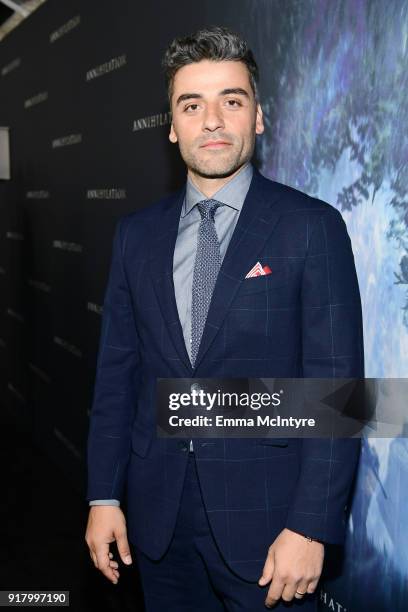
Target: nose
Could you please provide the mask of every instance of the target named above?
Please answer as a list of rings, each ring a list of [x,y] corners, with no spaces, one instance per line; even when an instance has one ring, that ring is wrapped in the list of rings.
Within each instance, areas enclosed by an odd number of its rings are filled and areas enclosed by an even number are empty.
[[[202,127],[203,131],[210,131],[212,132],[220,128],[223,129],[225,126],[221,110],[217,105],[208,105],[203,116],[203,125]]]

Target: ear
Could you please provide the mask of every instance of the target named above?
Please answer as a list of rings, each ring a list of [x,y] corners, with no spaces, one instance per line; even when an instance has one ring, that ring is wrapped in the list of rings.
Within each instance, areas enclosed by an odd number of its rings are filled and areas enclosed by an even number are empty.
[[[174,129],[173,122],[171,124],[169,135],[169,139],[173,144],[177,142],[177,137],[176,133]]]
[[[261,107],[259,103],[257,103],[256,116],[256,134],[262,134],[264,131],[263,112]]]

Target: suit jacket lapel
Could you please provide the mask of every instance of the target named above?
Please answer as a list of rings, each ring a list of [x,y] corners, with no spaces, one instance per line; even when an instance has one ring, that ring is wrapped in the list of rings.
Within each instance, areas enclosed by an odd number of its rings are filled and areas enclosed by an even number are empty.
[[[192,375],[192,365],[185,344],[181,323],[179,318],[173,280],[173,262],[174,250],[178,232],[178,228],[181,211],[185,195],[185,185],[168,201],[166,209],[157,222],[157,232],[152,242],[149,261],[152,281],[158,300],[161,311],[169,333],[179,357],[188,370],[188,376]]]
[[[230,304],[247,272],[252,266],[281,215],[281,210],[275,204],[279,201],[278,192],[271,195],[270,183],[255,168],[252,181],[220,269],[214,289],[196,361],[193,369],[186,347],[181,324],[178,313],[173,280],[173,258],[180,216],[185,194],[185,185],[168,200],[165,211],[158,220],[157,233],[152,242],[149,261],[152,280],[162,314],[176,350],[182,362],[187,368],[189,378],[193,375],[216,336],[228,311]]]
[[[279,199],[277,190],[275,195],[271,189],[272,182],[268,181],[254,168],[254,174],[245,201],[222,263],[214,289],[197,357],[195,363],[194,371],[197,369],[221,327],[230,305],[238,289],[246,274],[256,261],[257,257],[274,228],[282,212],[276,205]]]

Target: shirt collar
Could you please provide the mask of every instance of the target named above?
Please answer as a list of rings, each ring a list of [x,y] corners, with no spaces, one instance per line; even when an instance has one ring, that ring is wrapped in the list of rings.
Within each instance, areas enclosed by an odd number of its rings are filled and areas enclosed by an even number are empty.
[[[253,173],[253,166],[249,161],[234,177],[213,194],[212,198],[239,211],[242,207],[252,179]],[[194,207],[197,203],[208,198],[196,187],[189,177],[187,179],[186,192],[181,217],[186,216]]]

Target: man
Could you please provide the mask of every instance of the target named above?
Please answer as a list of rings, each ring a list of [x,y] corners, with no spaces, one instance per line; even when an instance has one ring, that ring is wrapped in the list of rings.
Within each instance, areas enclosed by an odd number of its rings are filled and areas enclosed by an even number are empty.
[[[88,499],[91,505],[86,538],[94,564],[115,584],[120,577],[108,545],[115,540],[123,563],[132,562],[126,527],[142,581],[146,611],[256,611],[275,605],[277,609],[300,606],[304,610],[315,610],[325,544],[342,544],[349,493],[361,446],[357,439],[221,439],[185,441],[155,437],[155,391],[157,378],[300,377],[362,377],[364,373],[361,304],[351,245],[342,216],[333,206],[263,177],[251,164],[256,135],[265,131],[257,87],[257,65],[245,42],[224,28],[212,27],[171,43],[164,58],[172,116],[169,139],[177,144],[187,168],[187,183],[177,193],[120,219],[115,231],[111,269],[104,302],[101,338],[88,444]],[[119,504],[127,492],[127,525]],[[259,276],[245,277],[258,262],[263,270]]]

